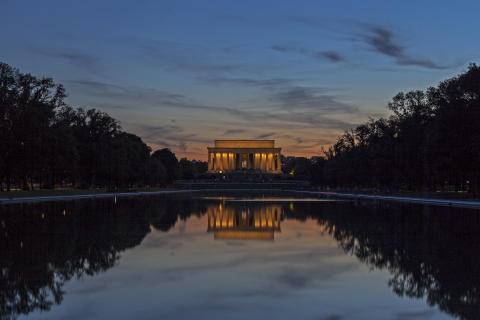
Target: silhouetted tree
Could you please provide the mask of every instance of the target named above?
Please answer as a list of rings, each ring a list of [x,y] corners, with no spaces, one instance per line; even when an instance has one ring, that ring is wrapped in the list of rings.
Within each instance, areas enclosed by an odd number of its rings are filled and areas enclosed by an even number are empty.
[[[152,153],[151,157],[158,160],[162,163],[165,168],[167,173],[168,181],[170,183],[177,179],[179,174],[179,168],[178,161],[175,155],[170,149],[166,148],[155,151],[155,152]]]
[[[195,175],[203,174],[203,173],[207,172],[208,168],[208,163],[203,161],[193,160],[189,160],[185,158],[182,158],[179,162],[179,177],[182,179],[191,179],[195,177]]]
[[[148,163],[150,155],[150,149],[138,136],[123,132],[115,136],[113,143],[114,145],[111,157],[113,164],[113,177],[115,177],[115,183],[112,185],[131,187],[140,181],[144,181],[145,172],[148,168]]]
[[[314,157],[310,159],[311,164],[310,167],[311,180],[314,185],[325,185],[326,183],[324,173],[323,175],[326,162],[326,159],[322,157]]]
[[[165,185],[168,180],[168,175],[165,167],[160,160],[156,158],[150,157],[150,158],[147,162],[146,183],[150,186],[161,186]]]
[[[158,151],[150,158],[150,149],[138,136],[122,131],[119,122],[106,113],[93,109],[75,109],[65,104],[64,99],[66,95],[63,86],[55,84],[51,78],[38,78],[29,74],[24,74],[4,63],[0,63],[0,189],[10,190],[12,186],[30,189],[35,187],[52,188],[58,185],[71,185],[83,188],[99,187],[114,188],[140,186],[146,184],[158,186],[170,183],[178,177],[178,163],[174,154],[167,149]]]
[[[2,145],[0,158],[3,162],[1,176],[6,182],[7,189],[11,187],[12,179],[16,179],[24,189],[33,188],[35,182],[43,183],[46,177],[45,173],[48,167],[47,161],[49,151],[48,142],[50,136],[54,134],[51,125],[55,120],[55,110],[64,105],[63,100],[65,96],[64,88],[60,85],[56,85],[51,78],[37,78],[29,74],[23,74],[4,63],[0,63],[0,106],[1,126],[0,130],[2,141],[0,141]]]
[[[447,189],[468,191],[478,195],[480,188],[480,169],[478,165],[480,158],[480,68],[473,63],[465,73],[442,82],[437,86],[424,91],[418,90],[397,94],[388,105],[393,114],[389,117],[370,121],[344,133],[324,154],[326,162],[323,167],[324,185],[353,188],[360,187],[418,191],[423,190],[440,190]]]

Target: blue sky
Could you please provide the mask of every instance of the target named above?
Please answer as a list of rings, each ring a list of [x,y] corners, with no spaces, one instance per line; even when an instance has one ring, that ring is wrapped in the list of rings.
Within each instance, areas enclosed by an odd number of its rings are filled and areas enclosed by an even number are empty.
[[[369,118],[387,114],[386,105],[391,97],[400,91],[425,88],[465,70],[469,62],[477,62],[480,57],[480,43],[478,39],[480,1],[267,1],[22,1],[2,0],[0,60],[27,72],[52,77],[67,87],[68,102],[74,106],[99,108],[120,120],[124,129],[140,135],[153,148],[169,147],[180,156],[201,159],[206,158],[206,148],[214,139],[231,138],[261,138],[276,139],[284,154],[309,156],[317,154],[345,130]]]

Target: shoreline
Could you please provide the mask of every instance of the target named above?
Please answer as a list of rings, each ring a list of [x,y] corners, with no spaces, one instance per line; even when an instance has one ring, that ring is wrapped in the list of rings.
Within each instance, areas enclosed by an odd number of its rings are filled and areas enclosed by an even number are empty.
[[[30,203],[33,202],[62,201],[100,198],[123,197],[149,195],[153,195],[166,194],[187,192],[192,190],[170,189],[166,189],[164,190],[151,191],[111,192],[87,192],[78,194],[56,195],[49,195],[27,196],[4,197],[0,197],[0,205],[5,204]]]
[[[38,202],[63,201],[87,199],[145,196],[173,194],[183,194],[203,192],[243,192],[247,193],[256,192],[271,192],[288,193],[343,198],[388,201],[411,203],[430,205],[470,208],[480,209],[480,200],[468,200],[446,199],[419,197],[363,194],[335,192],[300,190],[293,190],[273,188],[264,188],[260,189],[256,188],[248,189],[239,188],[239,189],[217,188],[181,189],[170,189],[151,191],[113,192],[104,192],[100,193],[96,192],[62,195],[30,196],[4,197],[0,197],[0,205],[9,204],[16,204]]]
[[[374,200],[389,201],[420,204],[442,206],[446,206],[468,208],[480,209],[480,200],[462,200],[452,199],[430,198],[422,197],[402,196],[380,195],[367,194],[345,193],[329,192],[315,191],[315,193],[320,194],[326,196],[331,196],[343,198],[358,199]]]

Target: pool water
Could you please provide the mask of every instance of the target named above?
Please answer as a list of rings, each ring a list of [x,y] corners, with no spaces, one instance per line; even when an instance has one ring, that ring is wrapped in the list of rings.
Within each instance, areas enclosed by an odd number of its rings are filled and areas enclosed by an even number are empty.
[[[290,197],[228,195],[195,195],[127,198],[11,205],[0,207],[0,319],[310,319],[480,319],[480,211],[476,210],[369,201],[344,201]]]

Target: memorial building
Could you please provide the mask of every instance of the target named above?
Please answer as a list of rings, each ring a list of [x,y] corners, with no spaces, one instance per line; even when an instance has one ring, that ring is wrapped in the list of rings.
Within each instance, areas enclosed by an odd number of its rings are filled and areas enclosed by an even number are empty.
[[[214,140],[214,147],[208,147],[208,171],[214,173],[223,173],[244,170],[253,170],[265,173],[281,173],[281,148],[276,148],[274,140]]]

